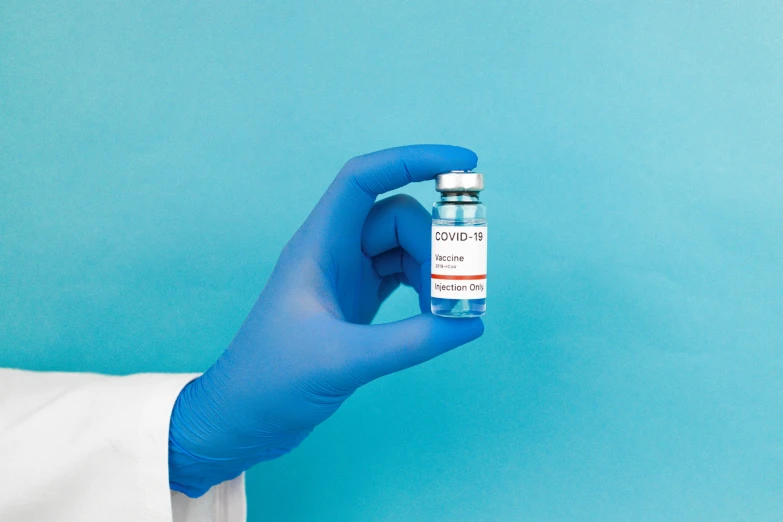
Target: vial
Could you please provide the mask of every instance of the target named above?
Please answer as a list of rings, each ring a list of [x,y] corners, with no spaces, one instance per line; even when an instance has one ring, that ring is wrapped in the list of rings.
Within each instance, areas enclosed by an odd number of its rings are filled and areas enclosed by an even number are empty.
[[[452,171],[436,175],[436,189],[441,195],[441,200],[434,203],[432,213],[431,309],[434,315],[457,318],[478,317],[484,315],[486,306],[487,230],[486,207],[479,199],[479,194],[484,188],[483,174],[466,171]]]

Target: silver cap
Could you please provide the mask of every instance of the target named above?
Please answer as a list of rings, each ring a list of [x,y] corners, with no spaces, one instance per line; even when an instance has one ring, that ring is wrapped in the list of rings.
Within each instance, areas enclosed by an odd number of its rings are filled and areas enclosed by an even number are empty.
[[[453,171],[439,174],[435,176],[436,184],[436,190],[439,192],[481,192],[484,188],[484,183],[483,174],[465,171]]]

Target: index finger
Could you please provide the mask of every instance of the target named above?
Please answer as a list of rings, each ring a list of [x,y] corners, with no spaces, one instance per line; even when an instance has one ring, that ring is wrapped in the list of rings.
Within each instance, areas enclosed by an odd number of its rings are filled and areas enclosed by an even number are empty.
[[[310,226],[333,231],[341,235],[359,237],[352,232],[360,233],[362,225],[378,195],[403,186],[409,183],[433,179],[437,174],[454,170],[472,170],[477,165],[477,156],[473,151],[461,147],[446,145],[412,145],[383,150],[354,158],[347,162],[319,202],[310,217],[313,221]]]
[[[477,165],[477,156],[473,151],[461,147],[446,145],[412,145],[383,150],[354,158],[344,166],[338,177],[348,178],[370,197],[374,198],[381,194],[401,187],[409,183],[433,179],[436,174],[453,170],[472,170]]]

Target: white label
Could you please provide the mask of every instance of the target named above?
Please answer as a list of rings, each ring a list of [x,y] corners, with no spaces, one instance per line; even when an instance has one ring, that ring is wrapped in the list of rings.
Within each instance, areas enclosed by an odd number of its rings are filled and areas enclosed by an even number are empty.
[[[450,299],[481,299],[486,297],[487,241],[487,226],[448,226],[432,225],[431,297]]]

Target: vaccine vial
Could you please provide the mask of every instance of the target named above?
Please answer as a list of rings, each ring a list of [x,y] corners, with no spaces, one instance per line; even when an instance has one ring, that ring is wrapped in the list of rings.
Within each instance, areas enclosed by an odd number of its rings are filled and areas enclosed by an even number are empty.
[[[476,317],[484,315],[486,307],[487,239],[486,207],[479,199],[479,194],[484,188],[483,174],[466,171],[454,171],[436,175],[436,188],[442,198],[433,205],[432,218],[431,310],[434,315],[457,318]]]

